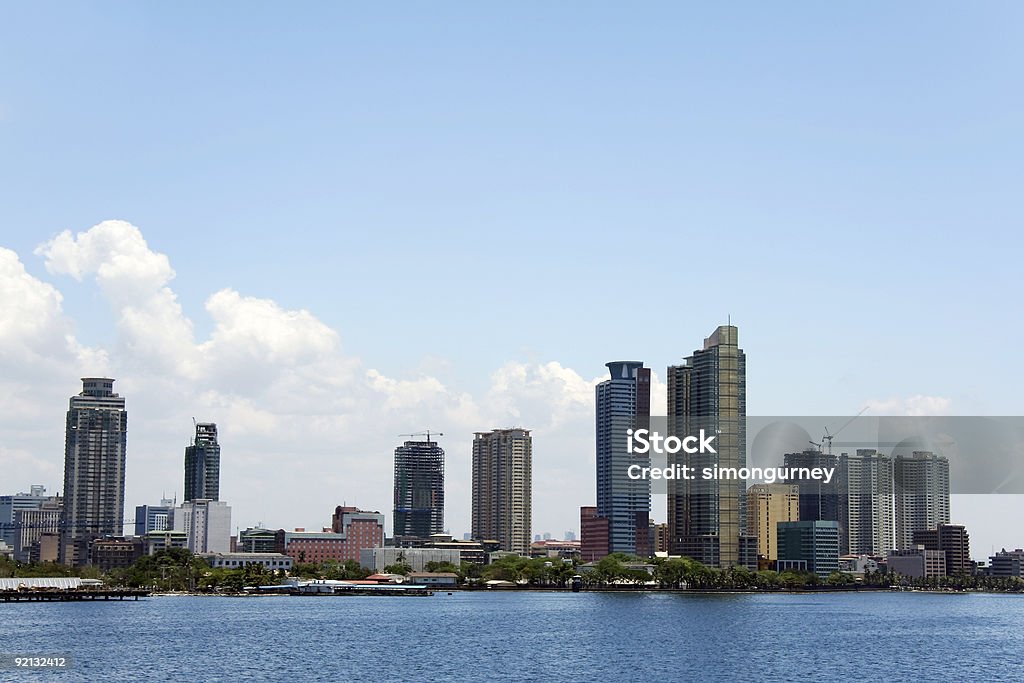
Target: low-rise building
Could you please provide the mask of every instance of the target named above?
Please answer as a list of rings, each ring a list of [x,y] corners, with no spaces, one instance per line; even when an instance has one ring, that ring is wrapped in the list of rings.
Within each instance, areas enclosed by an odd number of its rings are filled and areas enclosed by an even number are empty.
[[[449,563],[457,567],[461,565],[462,559],[460,550],[429,548],[404,548],[382,547],[376,548],[364,549],[360,555],[361,566],[375,572],[383,572],[386,567],[398,564],[406,564],[415,572],[423,572],[428,563]]]
[[[111,538],[101,538],[92,540],[89,547],[89,555],[90,563],[101,571],[107,571],[129,567],[144,554],[144,547],[141,539]]]
[[[414,572],[408,575],[408,583],[430,586],[447,587],[455,587],[457,584],[458,575],[451,572]]]
[[[237,553],[202,553],[197,555],[203,559],[213,568],[239,569],[251,564],[260,565],[269,570],[276,571],[282,570],[289,571],[293,568],[293,558],[287,555],[279,553],[257,553],[239,552]]]
[[[891,550],[887,557],[888,573],[914,578],[929,578],[946,576],[946,555],[943,551],[927,549],[923,546],[919,545],[912,548]]]
[[[987,575],[995,577],[1024,577],[1024,549],[1017,549],[1012,551],[1008,551],[1004,549],[990,557],[989,566],[986,571]]]
[[[827,521],[809,520],[802,521],[778,522],[777,527],[777,568],[780,572],[790,569],[812,572],[822,579],[826,579],[839,568],[839,530],[837,521]]]
[[[151,531],[142,538],[145,555],[154,555],[158,552],[168,550],[173,548],[188,549],[188,538],[185,531],[178,531],[171,529],[167,529],[159,531]]]
[[[943,552],[945,556],[945,571],[948,576],[965,575],[973,574],[973,563],[970,555],[969,536],[964,525],[940,524],[934,529],[913,531],[913,543],[924,547],[929,550],[934,550]]]

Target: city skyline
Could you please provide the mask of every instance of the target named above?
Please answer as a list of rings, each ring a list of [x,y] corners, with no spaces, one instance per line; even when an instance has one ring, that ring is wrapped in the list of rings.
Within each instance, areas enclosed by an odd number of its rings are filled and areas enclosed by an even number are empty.
[[[1024,415],[1014,366],[980,349],[979,336],[997,321],[999,343],[1014,349],[1024,343],[1024,322],[1006,310],[1022,283],[1019,192],[1021,169],[1019,42],[1005,31],[1024,15],[1022,7],[889,7],[884,15],[842,6],[736,8],[655,3],[643,16],[624,6],[405,8],[330,6],[289,15],[286,31],[273,11],[218,9],[196,22],[165,6],[69,6],[59,13],[31,3],[13,6],[0,31],[0,57],[14,66],[0,74],[0,188],[0,293],[0,459],[15,475],[11,489],[62,488],[61,421],[53,418],[81,376],[111,375],[131,400],[132,432],[126,483],[127,508],[177,494],[193,416],[217,422],[225,449],[221,492],[241,526],[272,519],[286,527],[321,524],[322,510],[342,502],[387,511],[391,485],[380,471],[400,434],[433,427],[447,433],[447,524],[455,534],[470,529],[472,434],[481,429],[524,425],[534,435],[534,528],[577,529],[579,510],[594,495],[593,387],[611,358],[642,358],[652,370],[653,400],[663,402],[666,371],[718,323],[738,322],[750,353],[748,415],[945,414]],[[951,518],[969,525],[976,553],[1023,543],[1013,521],[1024,516],[1021,496],[953,496]],[[674,295],[686,301],[683,315],[667,305]],[[663,498],[653,496],[654,519],[662,521]]]

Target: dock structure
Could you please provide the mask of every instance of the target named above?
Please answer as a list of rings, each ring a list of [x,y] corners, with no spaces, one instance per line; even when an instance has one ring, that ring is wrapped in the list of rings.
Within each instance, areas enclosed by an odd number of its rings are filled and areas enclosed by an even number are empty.
[[[123,601],[127,599],[136,601],[141,597],[146,597],[150,595],[151,591],[130,589],[120,590],[91,590],[30,589],[26,590],[0,590],[0,602],[57,602],[111,600]]]

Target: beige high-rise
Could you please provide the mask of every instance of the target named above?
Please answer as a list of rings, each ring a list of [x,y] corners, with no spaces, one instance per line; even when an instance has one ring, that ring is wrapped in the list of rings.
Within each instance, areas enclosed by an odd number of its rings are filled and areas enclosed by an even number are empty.
[[[777,523],[799,521],[799,489],[798,485],[782,484],[754,484],[747,491],[747,535],[757,537],[758,553],[773,561],[778,559],[777,544]]]
[[[528,555],[531,541],[532,515],[532,440],[529,430],[514,428],[510,429],[495,429],[490,432],[476,432],[473,444],[472,473],[472,535],[475,540],[494,540],[499,542],[501,550]]]

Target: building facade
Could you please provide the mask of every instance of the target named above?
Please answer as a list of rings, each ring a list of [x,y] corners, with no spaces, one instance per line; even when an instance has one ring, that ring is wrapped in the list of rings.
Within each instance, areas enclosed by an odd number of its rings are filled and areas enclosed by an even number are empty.
[[[118,537],[123,532],[127,423],[125,400],[113,391],[114,380],[109,378],[83,378],[83,391],[70,399],[66,420],[64,486],[64,502],[61,521],[60,561],[66,564],[83,565],[88,563],[88,548],[93,539],[107,536]]]
[[[845,554],[863,555],[884,555],[895,547],[894,508],[894,471],[892,458],[873,449],[859,449],[853,454],[843,453],[839,455],[836,476],[839,498],[840,553]]]
[[[187,539],[187,548],[194,553],[228,553],[231,548],[231,509],[225,502],[201,499],[185,502],[172,510],[171,527],[174,531],[185,532]]]
[[[777,541],[778,551],[777,568],[780,572],[790,569],[795,569],[812,572],[821,579],[826,579],[834,572],[838,571],[839,563],[839,534],[838,523],[834,521],[809,520],[811,521],[781,522],[777,525]]]
[[[203,499],[217,501],[219,497],[220,463],[221,454],[216,423],[197,423],[195,427],[195,433],[192,444],[185,448],[184,500],[189,501]]]
[[[895,500],[895,548],[913,547],[913,533],[920,531],[925,531],[950,522],[949,459],[927,451],[913,451],[910,455],[898,454],[894,460]]]
[[[945,552],[936,550],[929,550],[920,545],[912,548],[895,549],[889,552],[887,558],[887,569],[890,574],[915,578],[930,578],[946,576]]]
[[[943,552],[945,556],[945,571],[948,576],[971,575],[974,571],[974,564],[971,559],[969,537],[965,525],[941,524],[934,529],[913,532],[912,542],[916,546],[922,546],[926,549]]]
[[[799,521],[839,521],[839,490],[837,477],[833,477],[830,483],[820,480],[802,480],[798,483],[799,489]],[[815,449],[807,449],[803,451],[784,454],[784,466],[788,468],[809,468],[836,469],[838,465],[838,456]]]
[[[33,553],[33,549],[40,541],[43,534],[58,534],[60,530],[60,522],[63,506],[63,502],[60,497],[55,496],[43,500],[38,508],[16,510],[14,514],[14,524],[16,531],[14,547],[14,559],[23,562],[29,562]]]
[[[777,541],[777,523],[783,522],[799,521],[799,489],[797,485],[783,484],[755,484],[747,489],[747,535],[757,539],[758,553],[770,561],[778,560]]]
[[[41,485],[31,485],[29,493],[22,493],[0,496],[0,541],[5,542],[9,547],[14,547],[18,528],[15,524],[15,513],[20,510],[31,510],[38,509],[44,501],[48,499],[45,487]]]
[[[293,566],[293,557],[278,553],[204,553],[199,555],[212,568],[241,569],[251,564],[259,565],[271,571],[290,571]]]
[[[651,371],[638,361],[617,361],[605,364],[611,377],[595,387],[596,422],[597,515],[608,521],[608,552],[620,552],[646,557],[652,554],[649,532],[651,489],[649,479],[630,479],[627,473],[631,465],[650,466],[650,456],[630,454],[627,448],[627,430],[649,427],[650,408]]]
[[[700,430],[716,435],[715,453],[678,454],[668,462],[696,468],[697,473],[705,467],[743,468],[746,464],[746,356],[738,346],[738,330],[734,325],[718,327],[704,342],[703,349],[694,351],[683,364],[667,368],[669,432],[679,437],[697,434]],[[746,480],[706,480],[698,479],[670,481],[668,489],[668,520],[672,542],[672,553],[692,558],[706,565],[723,568],[743,566],[754,571],[757,567],[757,539],[747,535],[746,514]]]
[[[174,500],[162,499],[160,505],[144,505],[136,506],[135,515],[134,534],[138,537],[144,536],[151,531],[161,531],[169,528],[169,521],[174,504]]]
[[[360,554],[360,563],[362,567],[378,573],[384,571],[385,567],[398,564],[406,564],[415,572],[423,572],[428,563],[449,563],[457,567],[462,563],[462,556],[460,550],[432,548],[407,548],[381,547],[362,550]]]
[[[500,549],[524,555],[529,552],[532,524],[532,440],[529,429],[496,429],[489,432],[477,432],[473,442],[472,465],[472,538],[479,540],[497,540]]]
[[[429,439],[422,441],[407,441],[394,451],[394,535],[424,538],[444,531],[444,451],[438,443]]]
[[[609,519],[598,516],[598,508],[594,506],[585,506],[580,509],[581,547],[581,558],[583,562],[590,562],[599,560],[609,554]]]

